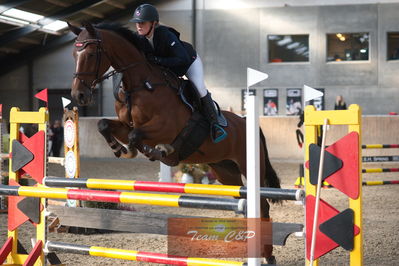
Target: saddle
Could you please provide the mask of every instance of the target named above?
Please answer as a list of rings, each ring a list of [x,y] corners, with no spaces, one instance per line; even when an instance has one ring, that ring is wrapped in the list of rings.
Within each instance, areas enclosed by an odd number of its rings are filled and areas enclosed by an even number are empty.
[[[192,114],[185,126],[171,144],[175,151],[168,156],[162,159],[162,162],[173,167],[181,161],[185,159],[195,152],[203,153],[198,149],[210,134],[210,125],[208,121],[202,113],[201,105],[201,101],[194,84],[190,81],[185,79],[179,78],[179,87],[173,87],[167,79],[176,78],[174,74],[167,70],[165,70],[165,76],[166,84],[175,90],[181,101],[185,104]],[[122,103],[125,103],[119,97],[119,93],[123,90],[121,86],[123,75],[121,72],[113,76],[113,93],[116,100]],[[226,119],[220,109],[219,105],[215,102],[218,113],[218,124],[226,128],[228,124]],[[143,89],[154,90],[158,84],[151,84],[147,82],[143,85]],[[126,100],[126,104],[130,104],[128,98]]]

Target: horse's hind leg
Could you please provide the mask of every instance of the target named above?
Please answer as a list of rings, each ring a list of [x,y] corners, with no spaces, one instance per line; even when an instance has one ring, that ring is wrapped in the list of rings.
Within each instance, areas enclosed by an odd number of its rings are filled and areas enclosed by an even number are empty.
[[[128,134],[131,129],[126,125],[117,120],[102,119],[97,123],[98,130],[105,139],[113,151],[116,157],[129,158],[134,158],[137,154],[137,149],[131,149],[127,150],[124,146],[119,143],[118,140],[124,143],[128,144]]]
[[[231,160],[224,160],[217,163],[210,163],[209,165],[214,171],[216,175],[218,181],[224,185],[232,185],[243,186],[243,183],[241,178],[241,174],[240,170],[235,162]]]

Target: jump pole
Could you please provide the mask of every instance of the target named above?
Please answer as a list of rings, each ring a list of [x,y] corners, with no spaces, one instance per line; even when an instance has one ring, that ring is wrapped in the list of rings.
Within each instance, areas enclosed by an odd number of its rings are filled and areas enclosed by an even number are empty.
[[[363,144],[362,147],[362,149],[377,149],[394,148],[399,148],[399,144]]]
[[[235,266],[247,265],[243,262],[220,260],[204,258],[185,257],[166,254],[148,252],[144,252],[133,250],[127,250],[94,246],[80,245],[48,241],[45,246],[45,250],[49,252],[55,252],[93,256],[102,257],[113,258],[134,261],[139,261],[172,265],[194,265],[220,266],[237,265]]]
[[[363,181],[362,184],[363,186],[367,186],[384,185],[388,185],[399,184],[399,180],[389,180],[391,181],[386,180],[383,180],[379,181]]]
[[[190,196],[178,195],[168,195],[145,193],[143,193],[107,191],[72,189],[43,187],[21,186],[14,186],[0,185],[0,195],[15,196],[20,196],[40,198],[44,199],[48,198],[55,199],[66,199],[90,201],[95,201],[121,203],[133,204],[152,205],[171,207],[199,208],[206,209],[226,210],[231,211],[237,211],[241,212],[245,210],[246,199],[232,199],[214,198]]]
[[[216,185],[196,184],[172,183],[162,182],[140,181],[130,180],[100,179],[80,178],[76,179],[53,177],[45,177],[43,180],[43,184],[50,187],[68,187],[94,189],[111,189],[118,190],[141,191],[163,192],[170,193],[182,193],[208,195],[225,196],[240,197],[247,197],[247,186],[241,186]],[[261,187],[260,190],[260,196],[263,198],[285,200],[303,201],[305,194],[304,190],[296,189],[285,189]]]
[[[377,173],[394,172],[399,172],[399,168],[365,168],[367,169],[362,169],[362,173]]]

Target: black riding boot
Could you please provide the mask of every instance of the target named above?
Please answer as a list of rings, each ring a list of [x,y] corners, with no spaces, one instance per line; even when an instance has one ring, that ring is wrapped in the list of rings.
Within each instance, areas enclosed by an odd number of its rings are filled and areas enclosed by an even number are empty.
[[[211,129],[210,127],[212,142],[217,143],[221,141],[228,136],[227,135],[226,131],[218,124],[218,116],[217,111],[215,107],[215,105],[211,97],[211,95],[208,91],[207,95],[201,98],[202,108],[202,110],[204,114],[210,123],[211,127]]]

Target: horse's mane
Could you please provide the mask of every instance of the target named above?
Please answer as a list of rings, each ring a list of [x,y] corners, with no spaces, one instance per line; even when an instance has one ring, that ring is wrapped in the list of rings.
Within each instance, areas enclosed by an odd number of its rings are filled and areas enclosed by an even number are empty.
[[[95,28],[102,29],[112,31],[116,33],[131,43],[138,49],[142,52],[141,45],[139,38],[133,31],[129,29],[125,26],[120,23],[116,22],[109,23],[105,22],[103,22],[94,26],[97,27]]]

